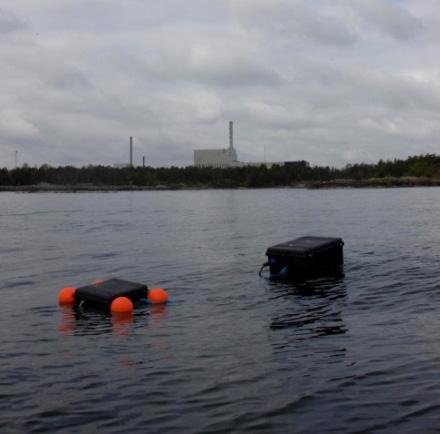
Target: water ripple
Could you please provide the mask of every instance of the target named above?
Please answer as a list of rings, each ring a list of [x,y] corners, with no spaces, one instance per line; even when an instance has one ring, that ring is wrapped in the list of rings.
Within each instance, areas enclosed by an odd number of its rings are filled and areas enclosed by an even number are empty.
[[[437,432],[440,427],[438,385],[440,350],[438,343],[440,288],[438,268],[440,257],[440,223],[435,217],[439,211],[436,189],[302,191],[282,190],[118,193],[114,194],[0,195],[2,244],[0,248],[3,302],[0,306],[0,431],[10,433],[86,432],[213,433]],[[259,278],[257,274],[268,246],[303,234],[341,235],[345,242],[344,274],[302,282],[285,282]],[[56,300],[59,288],[66,285],[82,286],[98,278],[118,277],[169,289],[170,301],[166,306],[140,306],[131,317],[117,318],[104,313],[59,307]]]

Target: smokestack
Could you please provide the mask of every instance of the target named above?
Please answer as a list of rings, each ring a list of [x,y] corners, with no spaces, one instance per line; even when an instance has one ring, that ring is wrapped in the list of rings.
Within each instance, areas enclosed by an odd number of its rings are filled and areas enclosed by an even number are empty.
[[[143,168],[145,168],[145,156],[143,156]]]
[[[229,148],[232,149],[233,149],[233,122],[231,121],[229,121]]]
[[[130,137],[130,167],[134,166],[133,165],[133,139],[131,135]]]

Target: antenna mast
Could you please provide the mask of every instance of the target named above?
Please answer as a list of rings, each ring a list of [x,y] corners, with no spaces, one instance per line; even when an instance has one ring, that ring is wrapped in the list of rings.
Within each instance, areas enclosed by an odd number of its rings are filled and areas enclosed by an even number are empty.
[[[229,148],[232,149],[233,149],[233,121],[229,121]]]

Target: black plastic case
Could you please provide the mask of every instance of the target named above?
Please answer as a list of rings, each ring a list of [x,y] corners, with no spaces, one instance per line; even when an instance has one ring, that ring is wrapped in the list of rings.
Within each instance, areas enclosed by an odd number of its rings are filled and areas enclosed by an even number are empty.
[[[310,276],[317,276],[328,272],[339,271],[343,263],[343,240],[340,238],[334,238],[314,236],[305,236],[299,238],[269,247],[266,252],[269,262],[270,274],[274,276],[293,278],[300,278]]]
[[[75,299],[77,306],[83,301],[87,307],[109,310],[112,302],[116,298],[122,296],[129,298],[134,303],[145,297],[146,299],[148,289],[146,285],[138,283],[116,279],[112,279],[99,283],[81,287],[76,290],[75,295]]]

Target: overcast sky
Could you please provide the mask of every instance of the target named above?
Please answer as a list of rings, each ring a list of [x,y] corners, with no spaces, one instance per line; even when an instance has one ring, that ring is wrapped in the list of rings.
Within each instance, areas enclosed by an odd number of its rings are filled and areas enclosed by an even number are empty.
[[[343,166],[348,163],[404,158],[415,154],[440,152],[440,2],[436,0],[165,0],[0,0],[0,166],[12,167],[17,149],[19,163],[61,165],[109,164],[127,162],[129,157],[129,135],[134,136],[135,162],[141,164],[142,154],[152,166],[192,164],[193,149],[226,147],[228,143],[228,120],[234,120],[236,148],[241,161],[263,161],[265,152],[267,161],[306,160],[315,165]]]

